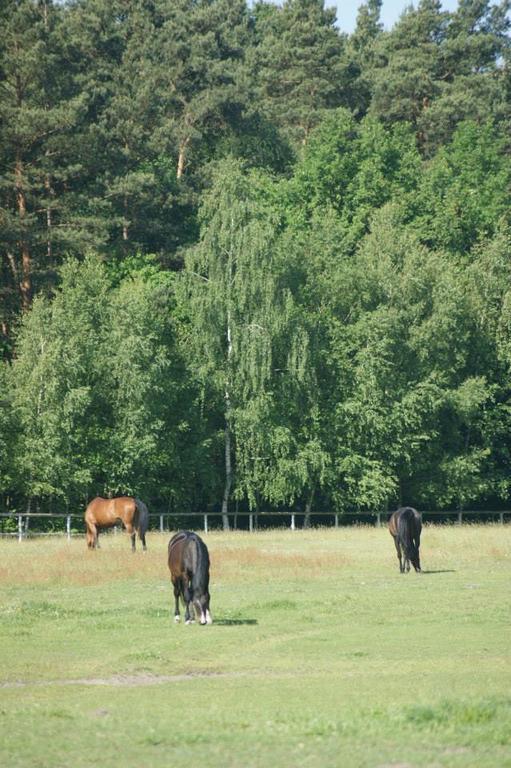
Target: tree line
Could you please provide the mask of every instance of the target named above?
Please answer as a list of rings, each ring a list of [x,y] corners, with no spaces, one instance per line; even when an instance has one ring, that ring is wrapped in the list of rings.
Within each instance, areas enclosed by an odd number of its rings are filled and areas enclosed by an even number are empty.
[[[379,0],[362,3],[353,34],[342,34],[322,0],[285,0],[282,5],[242,0],[7,0],[0,9],[0,246],[1,250],[0,491],[6,509],[72,510],[94,495],[135,493],[162,511],[217,510],[227,519],[233,505],[252,510],[292,509],[381,510],[404,501],[426,509],[507,504],[510,477],[511,207],[509,1],[461,0],[455,12],[444,12],[437,0],[423,0],[407,9],[390,31],[382,29]]]

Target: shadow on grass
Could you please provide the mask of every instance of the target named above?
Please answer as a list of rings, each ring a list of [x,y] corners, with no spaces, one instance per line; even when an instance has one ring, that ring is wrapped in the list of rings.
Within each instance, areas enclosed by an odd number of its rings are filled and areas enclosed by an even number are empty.
[[[423,575],[430,575],[448,573],[454,573],[457,571],[454,569],[445,569],[443,570],[422,570],[421,573]]]
[[[226,626],[249,625],[257,625],[258,623],[257,619],[241,619],[231,618],[233,619],[225,618],[214,618],[214,625]]]

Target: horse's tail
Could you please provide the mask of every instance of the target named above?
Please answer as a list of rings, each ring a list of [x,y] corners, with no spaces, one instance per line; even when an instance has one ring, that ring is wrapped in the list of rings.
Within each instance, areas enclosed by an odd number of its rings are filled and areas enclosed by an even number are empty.
[[[191,584],[192,582],[192,589],[194,594],[203,594],[208,592],[209,582],[209,569],[210,563],[208,550],[202,539],[195,534],[191,534],[191,538],[194,543],[195,566],[193,570]]]
[[[135,498],[134,500],[136,508],[135,518],[134,523],[134,527],[138,529],[139,537],[143,539],[147,530],[148,526],[149,519],[148,514],[148,509],[144,502],[142,502],[139,498]]]
[[[398,526],[398,536],[406,557],[415,567],[420,569],[419,550],[421,524],[419,515],[412,507],[405,507],[399,517]]]

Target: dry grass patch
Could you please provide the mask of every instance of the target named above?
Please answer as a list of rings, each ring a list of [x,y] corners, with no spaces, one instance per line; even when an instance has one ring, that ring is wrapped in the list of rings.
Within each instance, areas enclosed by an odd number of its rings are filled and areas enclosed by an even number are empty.
[[[0,569],[0,584],[34,584],[73,585],[92,586],[125,578],[154,579],[156,572],[165,573],[165,562],[160,551],[131,553],[128,536],[109,537],[100,551],[88,551],[85,546],[85,540],[39,539],[20,542],[2,542],[2,557],[3,563]]]
[[[332,571],[349,562],[349,558],[333,553],[319,553],[315,550],[311,550],[309,554],[298,553],[274,552],[255,547],[251,547],[236,551],[218,548],[215,552],[215,559],[212,566],[212,576],[221,580],[234,577],[246,580],[273,578],[277,569],[279,574],[285,573],[291,576],[318,574],[322,571]]]

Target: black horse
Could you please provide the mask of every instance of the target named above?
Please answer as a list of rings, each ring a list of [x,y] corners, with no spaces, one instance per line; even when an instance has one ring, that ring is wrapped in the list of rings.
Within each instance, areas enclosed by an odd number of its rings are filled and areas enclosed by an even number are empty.
[[[394,539],[401,573],[410,571],[410,561],[417,572],[421,571],[419,551],[422,526],[421,514],[411,507],[401,507],[391,515],[389,522],[389,530]],[[404,563],[402,559],[402,550],[404,554]]]
[[[190,611],[190,605],[193,606],[201,624],[212,624],[212,618],[209,611],[210,595],[208,590],[209,584],[209,569],[210,563],[208,550],[205,544],[197,534],[187,531],[180,531],[173,536],[169,542],[168,549],[168,564],[174,589],[175,605],[175,621],[180,622],[179,599],[180,595],[185,605],[185,623],[190,624],[193,620],[193,616]]]

